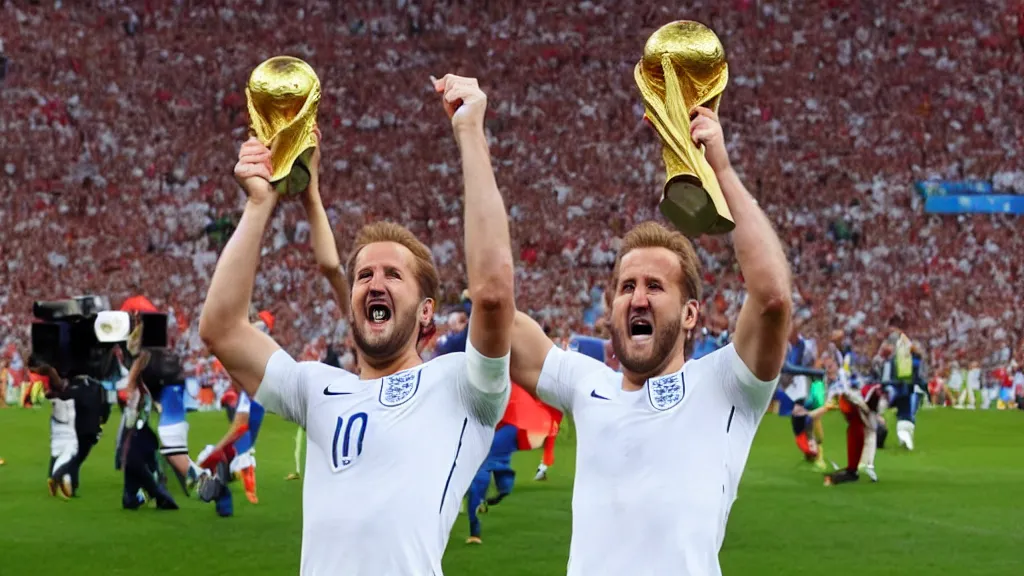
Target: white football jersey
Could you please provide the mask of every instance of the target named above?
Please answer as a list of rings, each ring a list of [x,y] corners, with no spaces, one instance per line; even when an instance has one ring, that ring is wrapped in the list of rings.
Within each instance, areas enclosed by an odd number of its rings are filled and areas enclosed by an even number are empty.
[[[442,576],[441,559],[461,503],[471,481],[489,451],[496,424],[503,415],[510,394],[508,385],[498,394],[486,394],[468,382],[466,353],[453,353],[381,379],[362,381],[355,374],[317,362],[296,363],[286,352],[278,351],[270,359],[255,401],[308,431],[304,477],[301,575],[308,576],[352,575],[383,576]]]
[[[777,380],[765,383],[752,375],[731,344],[699,359],[686,362],[681,372],[650,379],[640,391],[623,391],[621,374],[584,355],[553,348],[546,359],[538,386],[539,398],[556,408],[572,413],[577,431],[577,457],[573,504],[573,524],[568,576],[660,576],[671,575],[712,576],[721,574],[718,559],[728,517],[757,427],[774,393]]]

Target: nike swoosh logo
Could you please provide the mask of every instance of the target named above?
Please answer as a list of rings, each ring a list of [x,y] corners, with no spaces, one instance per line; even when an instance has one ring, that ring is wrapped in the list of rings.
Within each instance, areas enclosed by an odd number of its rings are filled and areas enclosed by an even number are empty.
[[[323,390],[324,395],[332,396],[335,395],[348,395],[354,393],[352,392],[334,392],[330,391],[330,387],[328,386]]]
[[[592,391],[591,396],[593,398],[601,399],[605,400],[609,400],[609,398],[602,396],[597,393],[596,389]]]

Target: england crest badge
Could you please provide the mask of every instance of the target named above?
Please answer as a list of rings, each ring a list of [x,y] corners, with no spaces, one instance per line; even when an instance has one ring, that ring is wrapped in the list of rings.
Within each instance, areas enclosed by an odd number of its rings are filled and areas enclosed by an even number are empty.
[[[653,407],[660,411],[665,411],[675,406],[681,402],[685,394],[685,383],[682,373],[677,373],[672,375],[662,376],[648,380],[647,387],[650,401]]]
[[[422,369],[413,369],[401,372],[385,377],[383,380],[379,399],[382,405],[389,407],[395,407],[405,403],[417,392],[421,375]]]

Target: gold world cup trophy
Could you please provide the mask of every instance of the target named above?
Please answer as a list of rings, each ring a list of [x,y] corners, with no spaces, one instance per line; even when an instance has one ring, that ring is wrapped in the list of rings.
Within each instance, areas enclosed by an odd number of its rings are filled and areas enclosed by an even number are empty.
[[[690,134],[691,110],[696,106],[703,106],[717,112],[721,97],[728,80],[728,69],[723,46],[714,32],[702,24],[691,21],[676,21],[663,26],[652,34],[646,42],[643,57],[636,65],[634,75],[645,105],[647,116],[662,140],[667,178],[659,208],[663,215],[688,237],[697,237],[703,234],[722,234],[732,231],[735,225],[714,173],[704,156],[704,150],[693,143]]]
[[[310,158],[318,143],[314,131],[318,106],[321,96],[320,82],[312,67],[301,59],[287,56],[278,56],[266,60],[254,69],[250,76],[246,90],[247,103],[251,129],[257,139],[270,148],[272,170],[271,183],[279,194],[286,195],[302,192],[310,185]]]

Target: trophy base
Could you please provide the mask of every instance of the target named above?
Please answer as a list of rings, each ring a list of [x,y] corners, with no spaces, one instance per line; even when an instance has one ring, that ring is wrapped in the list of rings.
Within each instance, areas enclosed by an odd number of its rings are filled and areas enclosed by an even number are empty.
[[[302,153],[295,161],[289,174],[285,178],[271,183],[277,193],[283,196],[298,194],[305,191],[309,186],[311,179],[310,169],[308,165],[314,149],[310,148]]]
[[[734,224],[721,216],[710,194],[695,176],[680,176],[673,179],[666,184],[659,208],[662,215],[687,237],[698,237],[703,234],[721,234],[729,232],[734,228]]]

